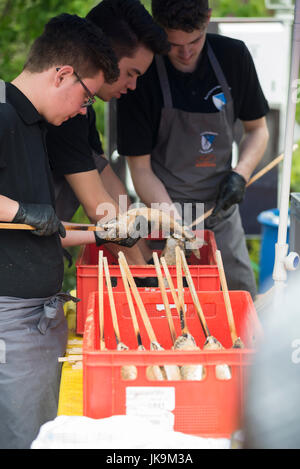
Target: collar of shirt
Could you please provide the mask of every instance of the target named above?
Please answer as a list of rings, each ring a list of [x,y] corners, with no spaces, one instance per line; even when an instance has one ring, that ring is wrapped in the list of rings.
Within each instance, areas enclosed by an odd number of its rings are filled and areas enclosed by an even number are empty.
[[[22,119],[26,124],[31,125],[40,122],[45,122],[44,118],[40,115],[29,99],[15,86],[11,83],[6,83],[6,94],[7,100],[16,110]]]

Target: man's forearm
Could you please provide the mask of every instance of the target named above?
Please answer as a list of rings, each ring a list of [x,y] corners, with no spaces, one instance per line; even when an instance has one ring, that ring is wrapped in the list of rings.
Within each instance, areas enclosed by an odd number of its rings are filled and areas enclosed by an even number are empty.
[[[1,195],[0,196],[0,221],[5,222],[11,222],[14,218],[19,208],[19,203],[16,201],[5,196]]]
[[[153,172],[146,169],[141,168],[132,172],[132,177],[134,186],[137,193],[143,203],[149,207],[155,203],[160,204],[163,210],[164,206],[173,211],[176,216],[180,219],[180,216],[169,195],[164,185],[159,179]]]
[[[261,160],[267,147],[268,140],[269,136],[268,130],[266,126],[262,125],[262,126],[249,131],[245,135],[241,142],[239,150],[239,154],[240,154],[238,163],[234,170],[240,174],[248,182],[253,172]]]
[[[77,198],[82,205],[86,214],[92,223],[95,223],[104,217],[108,220],[117,216],[119,212],[119,207],[117,203],[108,193],[105,188],[97,171],[93,171],[67,175],[65,177],[72,188]]]

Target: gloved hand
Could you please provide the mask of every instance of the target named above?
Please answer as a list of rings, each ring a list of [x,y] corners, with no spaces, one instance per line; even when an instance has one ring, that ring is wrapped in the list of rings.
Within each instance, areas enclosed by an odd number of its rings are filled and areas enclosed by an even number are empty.
[[[130,247],[134,246],[140,238],[140,236],[130,236],[127,231],[127,227],[121,226],[118,219],[113,219],[106,224],[102,226],[104,231],[95,231],[94,233],[95,235],[96,245],[100,246],[106,243],[112,243],[117,244],[121,246]],[[96,226],[101,226],[101,222],[98,222]]]
[[[212,213],[212,217],[218,215],[221,210],[227,210],[233,205],[239,203],[243,200],[245,192],[246,186],[246,181],[241,175],[234,171],[230,171],[224,178],[221,182],[216,202],[216,205]]]
[[[51,205],[45,204],[33,204],[19,203],[19,208],[17,213],[12,221],[14,223],[23,223],[31,225],[36,228],[32,233],[39,236],[49,236],[57,232],[64,238],[67,234],[63,225],[56,215],[55,211]]]

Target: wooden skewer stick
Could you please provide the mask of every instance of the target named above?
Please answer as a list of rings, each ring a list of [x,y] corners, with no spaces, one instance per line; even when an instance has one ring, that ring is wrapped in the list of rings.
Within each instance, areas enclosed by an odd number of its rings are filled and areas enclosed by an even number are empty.
[[[182,268],[180,254],[180,250],[179,246],[176,246],[175,250],[176,260],[176,271],[177,279],[178,299],[180,307],[180,316],[181,328],[182,334],[187,334],[189,333],[186,320],[185,310],[184,297],[184,293],[182,275]]]
[[[163,350],[157,341],[155,334],[142,301],[135,283],[129,268],[125,257],[123,253],[119,251],[119,263],[123,266],[126,276],[131,288],[134,297],[137,304],[143,321],[150,340],[150,349],[155,350]],[[172,379],[172,366],[161,367],[157,365],[153,365],[147,368],[147,376],[151,376],[150,380],[151,379],[157,380]]]
[[[100,350],[105,350],[104,329],[104,314],[103,293],[103,251],[99,249],[98,271],[98,300],[99,316],[99,320],[100,342]]]
[[[161,257],[160,260],[162,264],[169,287],[170,288],[173,299],[174,302],[178,313],[179,318],[180,316],[180,305],[178,297],[176,293],[175,287],[171,276],[169,271],[168,266],[164,257]]]
[[[119,255],[119,260],[122,264],[129,283],[134,297],[138,307],[146,329],[148,335],[151,342],[157,342],[157,340],[153,329],[149,319],[143,303],[139,293],[132,275],[129,268],[124,254],[120,250]]]
[[[251,178],[250,179],[246,185],[246,187],[248,187],[280,163],[284,158],[284,153],[282,153],[276,158],[259,171]],[[195,226],[203,221],[211,215],[213,211],[213,208],[211,208],[202,215],[191,224],[190,227],[191,228]],[[298,148],[298,144],[293,145],[293,152]]]
[[[182,260],[184,269],[189,287],[193,298],[194,304],[200,320],[200,322],[206,336],[206,340],[202,350],[223,350],[224,348],[222,344],[214,337],[210,334],[197,294],[192,278],[189,271],[188,265],[185,258],[184,254],[182,250],[180,250]],[[222,364],[220,365],[216,365],[216,375],[218,379],[224,380],[231,379],[231,372],[230,367],[226,364]]]
[[[64,357],[60,357],[58,358],[58,362],[72,362],[81,361],[83,360],[83,356],[81,355],[69,355],[71,356]]]
[[[140,331],[135,312],[135,310],[132,299],[130,291],[128,282],[122,263],[119,258],[119,264],[123,282],[127,299],[131,316],[136,337],[137,341],[139,347],[143,347],[142,343]]]
[[[66,231],[105,231],[102,226],[88,225],[64,225]],[[21,230],[29,230],[31,231],[36,229],[34,226],[26,224],[13,223],[5,222],[1,222],[0,225],[0,229]]]
[[[153,252],[153,258],[155,266],[159,284],[160,289],[164,305],[168,322],[173,345],[176,340],[176,333],[174,324],[166,291],[162,275],[158,256],[156,252]]]
[[[183,268],[186,276],[187,281],[193,300],[202,328],[206,338],[210,336],[212,336],[211,335],[208,328],[205,317],[198,298],[194,284],[189,270],[187,262],[184,255],[183,251],[178,247],[179,253],[181,256]],[[177,251],[177,246],[176,249]]]
[[[201,350],[197,346],[194,337],[190,333],[186,324],[183,323],[184,319],[176,292],[174,286],[165,258],[161,257],[160,259],[165,272],[166,277],[178,312],[181,322],[182,331],[181,335],[177,338],[173,348],[176,350]],[[182,380],[202,380],[205,373],[204,369],[202,365],[184,365],[179,368]]]
[[[117,346],[117,350],[122,351],[130,350],[121,340],[116,311],[111,282],[108,265],[106,256],[103,260],[104,264],[105,275],[108,292],[111,312],[112,316],[113,325]],[[132,380],[136,379],[137,375],[137,368],[133,365],[126,365],[121,367],[121,375],[124,380]]]
[[[117,345],[121,343],[120,333],[118,323],[117,316],[114,299],[113,294],[111,281],[109,271],[107,259],[105,256],[103,259],[104,270],[105,272],[105,277],[107,286],[109,299],[112,318],[114,331],[117,344]]]
[[[216,257],[220,278],[223,294],[226,310],[230,331],[231,336],[233,345],[233,348],[244,348],[243,342],[241,340],[237,335],[234,319],[233,313],[230,300],[227,284],[223,263],[221,253],[219,250],[216,250]]]

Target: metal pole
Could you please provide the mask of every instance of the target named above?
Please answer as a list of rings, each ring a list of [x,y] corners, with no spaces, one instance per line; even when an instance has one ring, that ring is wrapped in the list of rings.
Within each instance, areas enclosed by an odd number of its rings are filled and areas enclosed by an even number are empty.
[[[273,278],[276,291],[281,292],[287,280],[287,264],[288,244],[286,243],[288,222],[289,199],[293,148],[297,94],[297,89],[299,73],[300,49],[300,0],[296,0],[295,7],[293,34],[291,62],[290,79],[288,98],[285,138],[283,168],[280,201],[280,212],[278,234],[278,239],[275,248],[275,261],[273,273]]]

